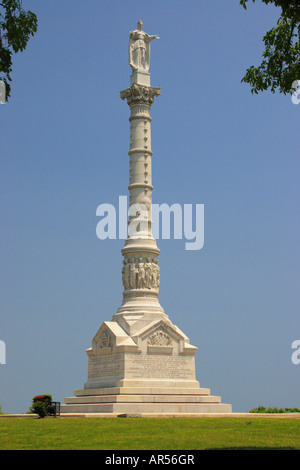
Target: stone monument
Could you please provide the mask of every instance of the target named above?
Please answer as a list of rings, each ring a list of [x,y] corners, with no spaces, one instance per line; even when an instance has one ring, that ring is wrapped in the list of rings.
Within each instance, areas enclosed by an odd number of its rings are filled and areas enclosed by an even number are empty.
[[[61,406],[61,413],[99,414],[104,413],[117,414],[136,413],[143,415],[182,415],[231,412],[231,405],[221,403],[220,397],[210,395],[210,389],[201,388],[195,376],[195,353],[197,348],[190,344],[189,338],[176,326],[170,320],[158,300],[160,277],[158,262],[159,250],[152,234],[151,207],[152,201],[152,172],[151,121],[150,110],[155,97],[160,96],[160,87],[151,87],[149,70],[150,58],[150,42],[159,36],[146,34],[143,30],[143,23],[139,20],[136,30],[129,32],[129,64],[132,70],[130,78],[130,87],[120,93],[121,99],[126,100],[130,108],[129,181],[129,234],[122,251],[123,258],[122,279],[124,289],[122,303],[110,321],[104,321],[93,338],[91,347],[87,349],[88,361],[88,377],[83,389],[75,391],[74,397],[65,398],[65,404]]]

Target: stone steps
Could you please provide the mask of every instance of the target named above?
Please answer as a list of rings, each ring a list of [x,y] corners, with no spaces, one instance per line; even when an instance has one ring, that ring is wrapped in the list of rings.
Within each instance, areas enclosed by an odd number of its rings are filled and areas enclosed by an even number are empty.
[[[65,398],[65,404],[61,405],[61,414],[78,414],[83,413],[88,415],[100,413],[122,414],[127,413],[150,414],[173,413],[181,415],[207,413],[232,413],[231,405],[222,404],[219,396],[210,395],[210,389],[205,388],[181,387],[117,387],[93,389],[86,389],[74,391],[76,396]]]
[[[92,413],[169,413],[183,414],[190,413],[231,413],[232,410],[230,405],[218,403],[148,403],[133,402],[129,403],[123,403],[81,404],[69,404],[61,405],[61,414],[68,413],[83,413],[87,414]]]
[[[81,390],[77,390],[73,393],[76,397],[83,396],[90,396],[113,395],[203,395],[207,396],[211,393],[209,388],[196,388],[174,387],[112,387],[110,388],[86,389]]]
[[[92,404],[115,403],[218,403],[221,401],[221,397],[217,396],[191,395],[103,395],[99,396],[91,396],[73,397],[65,398],[65,404]]]

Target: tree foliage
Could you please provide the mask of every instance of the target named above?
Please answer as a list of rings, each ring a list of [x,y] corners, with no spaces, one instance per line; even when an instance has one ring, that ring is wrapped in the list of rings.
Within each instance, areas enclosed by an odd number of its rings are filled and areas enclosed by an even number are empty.
[[[295,89],[293,83],[300,79],[300,0],[261,0],[266,4],[275,4],[273,5],[282,9],[276,25],[271,30],[267,32],[263,38],[265,49],[262,55],[262,62],[258,67],[252,66],[248,68],[242,82],[248,83],[252,86],[251,93],[257,93],[269,89],[274,93],[276,89],[281,93],[285,94],[292,93]],[[240,0],[240,4],[246,9],[248,0]]]
[[[27,13],[22,7],[22,0],[0,0],[0,80],[4,80],[6,87],[6,97],[10,96],[11,87],[9,83],[13,80],[11,79],[12,65],[12,55],[25,49],[29,40],[30,36],[33,36],[37,30],[37,18],[35,14],[28,10]]]

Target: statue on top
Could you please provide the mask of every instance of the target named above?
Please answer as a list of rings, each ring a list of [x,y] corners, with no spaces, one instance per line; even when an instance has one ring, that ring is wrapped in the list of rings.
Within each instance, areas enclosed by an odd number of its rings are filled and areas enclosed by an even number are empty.
[[[155,35],[150,35],[143,31],[142,30],[143,26],[143,22],[140,20],[137,24],[137,30],[131,31],[129,38],[129,64],[133,71],[148,72],[150,63],[150,42],[155,38],[159,39],[159,36]]]

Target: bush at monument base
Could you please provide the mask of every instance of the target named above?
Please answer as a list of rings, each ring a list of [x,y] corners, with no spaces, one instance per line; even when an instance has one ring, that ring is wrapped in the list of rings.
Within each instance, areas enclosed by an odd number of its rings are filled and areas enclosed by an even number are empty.
[[[30,412],[36,414],[41,418],[43,418],[48,415],[48,408],[50,405],[52,401],[52,395],[48,394],[43,394],[45,395],[38,395],[32,398],[32,405],[30,408]]]

